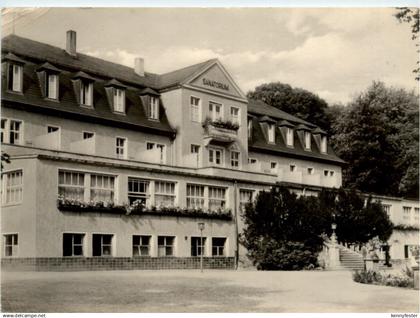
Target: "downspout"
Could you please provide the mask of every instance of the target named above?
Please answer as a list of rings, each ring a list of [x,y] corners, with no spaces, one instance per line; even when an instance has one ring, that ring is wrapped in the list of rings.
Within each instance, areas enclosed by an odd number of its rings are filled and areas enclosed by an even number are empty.
[[[237,203],[237,182],[235,179],[234,184],[234,227],[235,247],[235,270],[239,269],[238,268],[239,256],[239,249],[238,230],[238,222]]]

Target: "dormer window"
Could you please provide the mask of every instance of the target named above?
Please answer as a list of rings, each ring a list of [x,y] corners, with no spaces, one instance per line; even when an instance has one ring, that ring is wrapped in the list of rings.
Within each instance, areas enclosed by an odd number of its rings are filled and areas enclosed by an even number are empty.
[[[8,88],[10,91],[17,92],[22,92],[22,81],[23,75],[22,77],[23,71],[23,66],[15,64],[10,63],[9,66]]]
[[[46,80],[45,84],[46,90],[46,97],[50,99],[58,99],[58,75],[56,74],[50,73],[46,73]]]
[[[154,96],[150,96],[150,101],[148,109],[149,119],[159,120],[159,101],[158,97]]]
[[[93,83],[89,81],[83,80],[82,80],[80,84],[81,84],[80,89],[80,104],[86,106],[92,106],[93,104]]]
[[[288,127],[287,126],[286,136],[286,140],[287,146],[292,147],[294,146],[294,140],[293,129]]]
[[[327,153],[327,136],[322,136],[321,139],[321,152],[323,153]]]
[[[7,88],[10,92],[14,92],[21,93],[23,90],[23,66],[26,62],[12,53],[8,52],[6,55],[2,56],[2,62],[5,62],[4,66],[7,72],[6,76],[7,84]]]
[[[125,113],[125,90],[121,88],[114,87],[113,90],[113,101],[114,111],[120,113]]]
[[[269,124],[268,127],[268,139],[269,143],[275,143],[275,125],[273,124]]]
[[[304,132],[305,146],[305,150],[311,150],[311,136],[310,132],[306,131]]]

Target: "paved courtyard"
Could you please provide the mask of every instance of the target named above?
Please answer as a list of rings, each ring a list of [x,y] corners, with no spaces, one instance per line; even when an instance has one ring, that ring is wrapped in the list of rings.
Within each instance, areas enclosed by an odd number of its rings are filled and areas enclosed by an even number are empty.
[[[325,272],[313,271],[291,272],[223,271],[207,271],[203,274],[198,271],[108,271],[84,272],[3,272],[1,290],[2,312],[419,312],[419,291],[392,287],[365,285],[353,282],[349,272]]]

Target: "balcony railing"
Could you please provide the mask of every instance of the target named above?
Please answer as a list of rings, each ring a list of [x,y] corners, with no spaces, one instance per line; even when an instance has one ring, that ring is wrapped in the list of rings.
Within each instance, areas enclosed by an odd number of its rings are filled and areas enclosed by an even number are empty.
[[[200,168],[200,164],[199,155],[194,153],[193,154],[189,154],[184,156],[183,159],[183,163],[182,161],[183,166],[193,168]]]
[[[305,174],[303,177],[302,183],[310,185],[320,186],[321,185],[320,174],[317,174],[316,173],[309,175],[310,174]]]
[[[49,149],[58,150],[60,149],[60,130],[42,135],[34,138],[33,143],[34,146],[36,147]]]
[[[141,150],[137,152],[136,158],[140,161],[161,164],[165,164],[167,163],[165,154],[158,148],[153,148],[155,149]]]
[[[70,151],[73,152],[87,154],[94,155],[96,152],[96,143],[94,138],[89,138],[74,142],[73,141],[70,145]]]
[[[288,171],[283,173],[283,179],[282,181],[294,183],[302,183],[302,172],[300,171],[294,171],[292,172]]]
[[[205,129],[204,136],[208,141],[214,140],[221,143],[229,143],[234,142],[237,138],[237,132],[239,128],[238,124],[227,121],[218,120],[216,121],[212,121],[207,118],[203,124],[203,128]]]

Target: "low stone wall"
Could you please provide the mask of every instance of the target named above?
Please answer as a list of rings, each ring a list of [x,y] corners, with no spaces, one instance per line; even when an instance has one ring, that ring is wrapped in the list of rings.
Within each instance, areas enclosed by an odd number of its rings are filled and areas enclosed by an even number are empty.
[[[200,257],[137,257],[135,258],[125,257],[62,257],[60,258],[4,258],[1,260],[2,270],[7,271],[79,271],[102,270],[142,270],[177,269],[200,269]],[[203,269],[234,269],[235,263],[233,257],[203,257]]]

